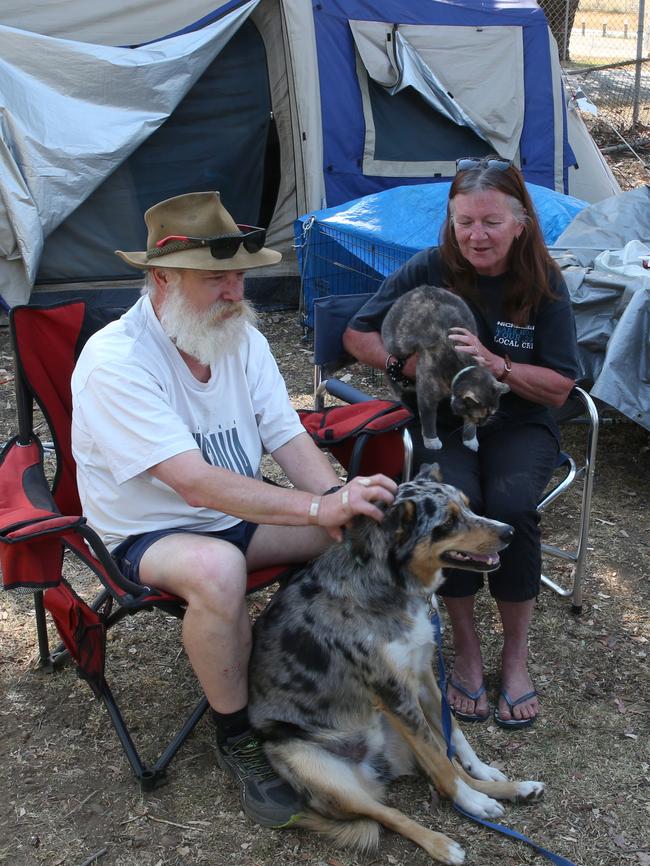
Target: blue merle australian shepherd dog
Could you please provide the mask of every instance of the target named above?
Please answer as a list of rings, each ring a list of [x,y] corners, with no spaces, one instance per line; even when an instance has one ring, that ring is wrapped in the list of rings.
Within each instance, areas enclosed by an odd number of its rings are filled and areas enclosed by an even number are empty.
[[[262,739],[270,763],[304,798],[305,810],[298,823],[327,835],[333,844],[369,850],[378,844],[380,824],[412,840],[442,864],[463,864],[465,851],[454,840],[419,824],[383,802],[386,785],[400,776],[421,771],[442,795],[478,817],[496,819],[504,813],[498,800],[536,799],[542,794],[543,784],[533,781],[513,782],[478,758],[455,722],[451,722],[456,758],[448,759],[441,718],[441,694],[433,673],[434,637],[428,609],[431,596],[442,582],[443,566],[485,571],[498,567],[500,551],[512,536],[512,527],[473,514],[460,491],[442,483],[436,469],[425,468],[413,481],[401,484],[396,498],[380,524],[366,517],[356,517],[343,542],[332,547],[279,589],[257,622],[250,671],[250,720]]]

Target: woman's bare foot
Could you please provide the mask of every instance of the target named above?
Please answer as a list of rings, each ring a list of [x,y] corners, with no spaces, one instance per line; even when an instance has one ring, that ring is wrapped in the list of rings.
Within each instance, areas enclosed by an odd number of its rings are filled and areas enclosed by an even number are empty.
[[[448,680],[447,689],[447,699],[450,707],[458,718],[468,721],[485,721],[489,715],[489,709],[486,691],[481,671],[478,678],[478,686],[474,687],[463,681],[457,671],[460,667],[460,663],[457,658],[453,673]]]
[[[450,707],[459,718],[472,721],[479,721],[487,718],[489,710],[483,679],[483,669],[480,642],[475,629],[473,612],[474,608],[474,596],[460,598],[445,597],[444,601],[452,626],[455,655],[454,669],[447,683],[447,700]]]
[[[511,723],[514,728],[519,721],[523,727],[531,723],[538,715],[540,707],[536,692],[528,671],[527,663],[528,655],[528,629],[534,605],[534,600],[523,602],[497,602],[503,623],[504,642],[502,654],[501,681],[501,692],[498,700],[495,717],[497,722]]]
[[[504,645],[504,651],[502,657],[501,692],[497,705],[498,717],[503,721],[530,721],[535,719],[539,712],[539,703],[535,689],[527,669],[526,656],[508,654]]]

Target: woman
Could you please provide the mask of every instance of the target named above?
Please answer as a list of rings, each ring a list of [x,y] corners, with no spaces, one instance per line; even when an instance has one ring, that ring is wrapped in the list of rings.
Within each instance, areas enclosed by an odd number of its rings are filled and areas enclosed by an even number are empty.
[[[416,358],[396,359],[387,354],[380,337],[381,322],[395,298],[422,284],[445,286],[465,298],[477,320],[478,337],[463,328],[453,328],[449,335],[458,352],[470,356],[508,384],[511,392],[502,397],[499,411],[478,433],[480,447],[476,453],[462,445],[459,420],[450,414],[448,404],[440,407],[438,427],[444,448],[437,452],[418,447],[418,462],[439,462],[445,481],[465,491],[474,509],[515,526],[514,540],[501,556],[501,568],[489,575],[489,586],[499,611],[503,628],[500,693],[494,711],[495,722],[506,728],[522,728],[533,724],[540,707],[527,667],[529,624],[540,585],[541,549],[536,506],[556,464],[560,437],[548,407],[561,407],[573,387],[578,369],[574,322],[567,287],[547,251],[533,205],[520,172],[509,161],[496,157],[458,159],[440,246],[420,252],[384,281],[378,291],[350,322],[343,339],[347,350],[364,363],[415,378]],[[474,596],[483,583],[482,575],[450,569],[441,591],[452,624],[455,661],[446,696],[457,717],[469,721],[484,721],[489,714],[479,636],[474,621]]]

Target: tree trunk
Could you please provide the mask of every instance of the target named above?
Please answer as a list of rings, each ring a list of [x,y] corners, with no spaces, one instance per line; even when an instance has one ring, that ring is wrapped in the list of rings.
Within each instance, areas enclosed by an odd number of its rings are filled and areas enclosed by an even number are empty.
[[[538,0],[538,4],[544,11],[552,33],[558,45],[559,55],[561,61],[569,60],[569,41],[575,18],[579,4],[579,0]],[[567,5],[568,7],[568,18],[567,15]]]

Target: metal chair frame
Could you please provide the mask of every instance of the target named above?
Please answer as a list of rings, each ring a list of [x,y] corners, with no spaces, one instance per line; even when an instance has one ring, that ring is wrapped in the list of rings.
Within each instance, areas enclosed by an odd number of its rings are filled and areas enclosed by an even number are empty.
[[[551,490],[547,492],[536,508],[540,514],[576,481],[582,484],[580,516],[576,546],[570,549],[564,549],[548,543],[542,543],[542,553],[573,563],[574,567],[571,583],[567,586],[561,585],[543,573],[540,578],[545,585],[560,596],[571,600],[571,612],[577,614],[581,613],[583,602],[583,583],[586,571],[588,548],[588,541],[599,429],[599,415],[593,399],[582,387],[574,386],[569,397],[569,402],[576,399],[583,408],[582,420],[587,424],[586,444],[582,462],[578,465],[573,457],[564,451],[560,455],[560,465],[566,469],[566,474]]]

